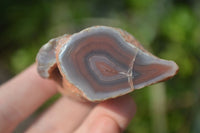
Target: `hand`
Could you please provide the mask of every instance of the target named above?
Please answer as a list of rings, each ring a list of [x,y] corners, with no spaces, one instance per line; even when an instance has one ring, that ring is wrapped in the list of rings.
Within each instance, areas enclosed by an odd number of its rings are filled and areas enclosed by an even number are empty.
[[[108,100],[104,102],[97,104],[86,102],[79,102],[72,99],[66,97],[62,97],[54,104],[41,115],[29,128],[26,132],[29,133],[69,133],[73,132],[78,133],[116,133],[121,132],[125,129],[132,118],[135,112],[136,108],[132,98],[128,95],[111,100]],[[42,79],[37,73],[36,69],[36,65],[32,65],[32,66],[0,87],[0,133],[7,133],[11,132],[15,129],[17,125],[29,116],[49,98],[57,93],[56,86],[57,86],[54,81]]]

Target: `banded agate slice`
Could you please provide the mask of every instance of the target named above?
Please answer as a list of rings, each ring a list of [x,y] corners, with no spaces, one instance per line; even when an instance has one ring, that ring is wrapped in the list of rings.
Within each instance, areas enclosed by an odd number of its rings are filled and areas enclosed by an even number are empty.
[[[129,93],[136,89],[139,89],[152,84],[168,79],[176,74],[178,70],[178,67],[175,62],[161,59],[153,55],[144,49],[133,36],[123,30],[104,26],[94,26],[86,29],[78,33],[71,35],[66,35],[52,40],[43,46],[37,55],[38,71],[41,76],[45,78],[51,78],[57,81],[62,87],[62,93],[73,95],[77,95],[91,101],[102,101],[110,98],[114,98]]]

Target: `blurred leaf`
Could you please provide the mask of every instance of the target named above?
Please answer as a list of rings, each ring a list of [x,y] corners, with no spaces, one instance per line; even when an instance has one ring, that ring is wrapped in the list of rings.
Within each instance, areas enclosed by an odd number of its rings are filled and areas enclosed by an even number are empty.
[[[148,6],[152,6],[150,5],[155,1],[157,0],[128,0],[128,2],[134,10],[134,8],[139,9],[144,9],[148,7]]]
[[[195,23],[195,19],[191,12],[188,8],[184,7],[177,7],[173,9],[163,21],[163,23],[161,29],[162,33],[172,41],[177,43],[181,43],[185,42],[188,37],[188,33],[192,30],[193,26]]]
[[[19,49],[21,50],[17,50],[14,54],[13,52],[13,55],[11,59],[11,63],[14,73],[17,73],[21,71],[27,67],[27,66],[31,64],[32,60],[31,61],[31,56],[28,51],[27,51],[23,49]]]

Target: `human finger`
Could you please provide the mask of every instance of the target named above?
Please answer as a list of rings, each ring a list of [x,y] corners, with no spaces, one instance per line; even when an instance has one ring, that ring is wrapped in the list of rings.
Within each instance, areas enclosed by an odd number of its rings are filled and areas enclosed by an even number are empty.
[[[88,114],[95,104],[89,102],[85,102],[77,101],[67,97],[61,97],[56,103],[45,112],[44,113],[26,132],[29,133],[46,133],[50,132],[61,133],[59,132],[71,133],[79,126]]]
[[[83,123],[76,131],[76,133],[112,133],[110,132],[117,133],[123,131],[127,126],[130,121],[134,115],[136,111],[136,106],[132,98],[128,95],[126,95],[118,98],[106,101],[102,103],[101,103],[93,109],[87,118]]]
[[[0,87],[0,132],[10,132],[22,121],[32,113],[42,104],[49,98],[56,93],[56,86],[54,82],[49,80],[42,79],[38,74],[36,69],[36,65],[35,64],[30,67],[17,76],[12,79]]]

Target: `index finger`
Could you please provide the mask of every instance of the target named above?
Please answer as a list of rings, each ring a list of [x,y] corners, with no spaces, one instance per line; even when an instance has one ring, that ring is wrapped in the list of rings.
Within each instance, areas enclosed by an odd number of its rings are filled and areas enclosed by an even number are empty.
[[[32,113],[43,103],[49,98],[56,93],[56,84],[52,81],[43,79],[39,76],[37,72],[36,65],[34,64],[23,72],[6,83],[0,87],[0,132],[11,132],[17,125],[19,123],[27,117]]]

